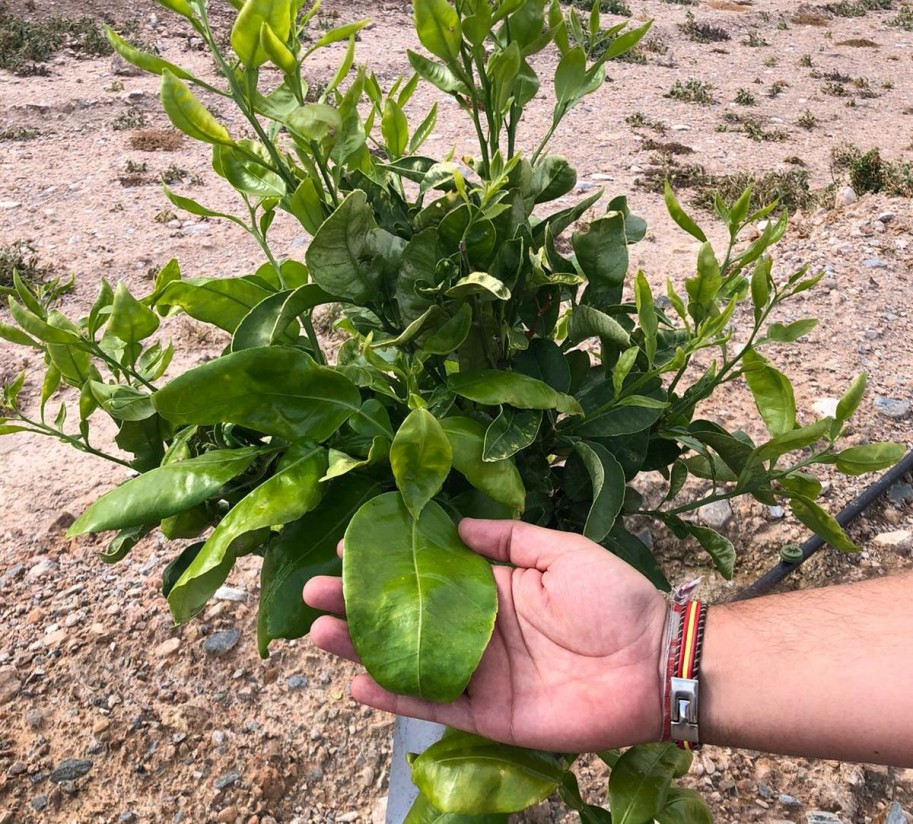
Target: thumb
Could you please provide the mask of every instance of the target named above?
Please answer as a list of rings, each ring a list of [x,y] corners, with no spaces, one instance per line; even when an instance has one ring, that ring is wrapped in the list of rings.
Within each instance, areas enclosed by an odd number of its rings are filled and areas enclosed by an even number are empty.
[[[579,535],[556,531],[514,520],[489,520],[465,518],[458,525],[460,537],[467,546],[482,555],[497,561],[509,562],[519,567],[534,568],[544,571],[560,556],[570,551],[576,551],[594,546],[590,541]]]

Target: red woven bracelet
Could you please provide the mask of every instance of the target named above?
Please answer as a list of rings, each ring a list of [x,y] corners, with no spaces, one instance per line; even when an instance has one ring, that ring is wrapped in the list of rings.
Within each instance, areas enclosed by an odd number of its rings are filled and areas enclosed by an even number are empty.
[[[700,601],[680,602],[676,601],[671,608],[672,637],[665,669],[663,704],[663,741],[675,740],[678,746],[687,750],[694,750],[700,747],[698,735],[698,704],[699,700],[698,681],[707,606]]]

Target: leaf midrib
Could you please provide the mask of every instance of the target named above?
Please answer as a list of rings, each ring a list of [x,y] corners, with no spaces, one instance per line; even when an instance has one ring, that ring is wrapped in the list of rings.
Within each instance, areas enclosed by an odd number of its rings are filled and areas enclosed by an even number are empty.
[[[418,605],[417,643],[416,650],[416,672],[418,694],[424,696],[422,684],[422,664],[421,659],[422,653],[424,622],[424,595],[422,589],[422,579],[418,567],[418,518],[412,520],[411,537],[411,548],[413,560],[413,568],[416,578],[416,586]]]

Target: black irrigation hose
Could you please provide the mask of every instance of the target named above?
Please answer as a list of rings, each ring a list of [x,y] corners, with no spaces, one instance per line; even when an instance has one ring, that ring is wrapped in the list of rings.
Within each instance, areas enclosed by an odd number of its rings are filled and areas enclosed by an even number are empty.
[[[886,492],[889,487],[900,480],[907,473],[913,471],[913,449],[905,457],[877,481],[868,487],[836,516],[837,521],[844,529]],[[758,580],[735,595],[730,601],[738,601],[750,599],[767,593],[794,571],[806,560],[827,544],[821,537],[814,535],[800,546],[801,558],[793,562],[781,561]]]

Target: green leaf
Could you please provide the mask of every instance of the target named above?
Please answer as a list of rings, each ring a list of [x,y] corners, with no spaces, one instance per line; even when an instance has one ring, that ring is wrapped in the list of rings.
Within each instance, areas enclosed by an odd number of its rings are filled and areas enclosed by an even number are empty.
[[[417,74],[440,90],[448,94],[468,94],[469,90],[463,82],[447,67],[429,59],[422,55],[407,49],[407,56],[410,64]]]
[[[269,296],[255,305],[237,326],[233,335],[231,347],[233,351],[269,346],[282,342],[296,342],[300,329],[297,317],[317,306],[332,302],[336,299],[315,284],[306,284],[294,290],[286,290]]]
[[[235,20],[230,36],[232,48],[244,66],[250,69],[255,68],[266,62],[269,58],[261,43],[260,33],[262,25],[267,24],[280,42],[285,43],[289,38],[294,20],[294,13],[300,5],[289,0],[246,0]]]
[[[753,350],[746,353],[743,360],[745,378],[760,414],[771,435],[778,436],[795,428],[796,420],[796,408],[793,388],[787,377],[771,366],[767,360]]]
[[[381,126],[381,131],[388,154],[392,160],[401,157],[405,151],[409,137],[408,121],[401,108],[393,98],[389,97],[385,103]]]
[[[625,475],[621,466],[612,454],[604,447],[596,443],[578,442],[574,447],[589,474],[592,485],[592,504],[583,531],[584,536],[595,542],[600,542],[608,535],[621,511],[625,496]]]
[[[287,192],[286,185],[282,177],[274,170],[270,156],[267,150],[262,144],[252,140],[243,139],[230,146],[222,145],[213,146],[213,154],[212,165],[215,172],[227,181],[239,192],[255,198],[280,198],[285,196]]]
[[[864,395],[867,384],[867,376],[864,372],[859,374],[847,390],[838,403],[836,410],[836,420],[842,424],[851,418],[859,406]]]
[[[640,352],[639,347],[633,346],[621,353],[612,373],[612,378],[613,388],[617,396],[620,395],[623,389],[625,380],[633,367]],[[633,405],[648,406],[652,406],[657,403],[664,407],[668,404],[664,402],[640,396],[632,396],[623,400],[630,400],[637,399],[641,401]]]
[[[624,752],[612,769],[609,782],[609,792],[613,824],[643,824],[653,819],[665,804],[673,778],[686,772],[691,762],[691,753],[678,749],[674,743],[637,745]]]
[[[321,613],[305,604],[301,594],[305,583],[316,575],[341,575],[341,561],[336,551],[351,518],[360,507],[382,491],[381,483],[357,475],[330,486],[318,507],[282,529],[277,539],[267,546],[260,575],[261,587],[258,617],[258,646],[261,657],[267,657],[270,642],[278,638],[293,639],[302,637],[308,633],[313,622]]]
[[[664,806],[656,813],[655,818],[659,824],[713,824],[713,817],[710,810],[699,793],[690,789],[673,786],[669,788]]]
[[[315,234],[321,226],[325,218],[324,207],[324,201],[313,180],[309,178],[304,178],[288,202],[287,209],[311,235]]]
[[[779,457],[792,451],[808,447],[827,436],[833,422],[831,418],[824,418],[810,425],[788,431],[774,438],[757,448],[748,461],[758,460],[763,461]]]
[[[322,225],[306,251],[306,263],[315,282],[328,292],[342,299],[359,304],[367,302],[375,296],[380,282],[380,270],[371,265],[372,252],[371,237],[377,226],[372,210],[363,191],[357,190],[347,196],[337,209]]]
[[[49,344],[55,344],[85,346],[84,342],[80,336],[66,328],[60,328],[49,323],[42,317],[25,308],[15,298],[9,297],[9,304],[10,313],[18,325],[28,334],[40,341]]]
[[[577,172],[563,156],[549,155],[537,163],[533,170],[532,189],[536,193],[535,200],[537,204],[552,201],[572,191],[577,182]]]
[[[648,579],[658,589],[665,592],[671,591],[671,586],[662,569],[651,551],[640,539],[623,528],[620,524],[616,523],[609,535],[600,543],[618,557],[633,567]]]
[[[288,77],[295,77],[298,69],[298,64],[295,56],[265,20],[260,27],[260,45],[270,61],[276,66]]]
[[[620,212],[612,212],[591,222],[586,232],[573,232],[572,241],[578,265],[595,291],[602,292],[620,287],[624,282],[629,262],[624,215]]]
[[[484,272],[472,272],[458,280],[446,293],[448,297],[463,299],[473,295],[478,295],[487,300],[509,300],[511,296],[510,290],[498,279]]]
[[[570,368],[566,359],[557,343],[549,339],[533,337],[528,343],[528,348],[516,354],[513,360],[513,366],[514,370],[537,380],[544,382],[557,392],[568,392],[571,384]]]
[[[138,343],[155,333],[159,326],[159,320],[155,313],[132,296],[124,283],[120,281],[115,290],[110,317],[106,328],[107,332],[124,342],[130,344]]]
[[[450,64],[455,64],[459,56],[462,37],[460,19],[454,8],[445,0],[416,0],[413,4],[416,30],[421,44],[431,53]]]
[[[114,564],[124,559],[135,546],[147,535],[152,531],[152,525],[142,525],[121,530],[107,545],[103,551],[99,552],[97,556],[104,564]]]
[[[808,473],[797,471],[785,477],[780,478],[779,482],[783,488],[800,496],[814,500],[821,494],[823,487],[822,483],[814,476]]]
[[[443,813],[436,809],[426,797],[419,793],[402,824],[507,824],[508,819],[506,814],[478,815],[466,815],[450,813]],[[488,9],[487,1],[482,6]]]
[[[390,458],[393,474],[406,506],[414,517],[418,518],[423,508],[441,488],[450,471],[453,455],[450,441],[436,418],[425,409],[419,408],[409,414],[396,433],[390,451]]]
[[[221,521],[193,561],[175,584],[168,597],[169,606],[176,623],[183,623],[198,613],[216,590],[225,580],[235,561],[234,542],[246,534],[294,521],[318,505],[326,489],[319,481],[327,466],[326,449],[309,442],[298,442],[290,447],[278,464],[276,473],[257,487],[233,507]]]
[[[436,329],[420,339],[420,345],[423,350],[431,354],[446,355],[457,350],[466,339],[472,327],[472,311],[469,302],[464,302],[459,307],[454,315],[445,321]]]
[[[232,141],[228,132],[197,99],[186,85],[174,74],[167,69],[162,72],[161,91],[161,100],[166,113],[175,128],[194,139],[206,143],[232,145]],[[258,0],[249,0],[250,3]]]
[[[177,581],[199,553],[205,542],[202,541],[191,544],[185,547],[177,557],[167,564],[162,574],[162,594],[166,599]]]
[[[197,424],[234,423],[291,441],[305,438],[319,442],[327,438],[361,406],[360,394],[354,384],[334,369],[319,366],[303,351],[286,347],[272,346],[245,350],[227,355],[192,369],[172,381],[153,395],[153,403],[162,417],[176,425]]]
[[[881,442],[852,447],[840,452],[836,458],[837,469],[844,474],[853,475],[859,475],[890,467],[902,460],[906,451],[905,445],[899,443]]]
[[[697,225],[684,211],[676,198],[668,180],[665,183],[665,203],[670,215],[675,223],[686,232],[698,240],[703,243],[707,243],[707,238],[703,231]]]
[[[859,547],[851,542],[844,531],[833,517],[815,502],[808,498],[798,495],[793,495],[790,499],[789,505],[793,513],[798,520],[833,547],[843,552],[854,553],[859,551]]]
[[[639,323],[644,335],[644,350],[647,357],[649,368],[653,366],[657,348],[658,319],[655,308],[652,292],[648,281],[642,272],[638,272],[634,281],[635,299]]]
[[[814,318],[807,318],[798,320],[788,324],[774,323],[769,326],[767,330],[767,336],[770,341],[778,343],[791,343],[806,335],[818,325],[818,320]]]
[[[157,296],[153,305],[156,310],[166,316],[181,310],[197,320],[214,325],[230,333],[234,333],[237,327],[253,308],[274,293],[248,279],[241,278],[204,278],[172,281],[165,286]]]
[[[586,416],[584,420],[569,424],[575,435],[588,438],[604,438],[628,435],[648,429],[663,415],[663,409],[620,405],[614,401],[613,390],[610,382],[597,384],[580,395],[580,402]]]
[[[484,405],[497,406],[506,404],[521,409],[556,409],[560,412],[570,415],[580,415],[582,411],[578,403],[573,397],[557,392],[545,383],[515,372],[503,372],[495,370],[481,370],[476,372],[451,376],[448,383],[451,390],[460,396]]]
[[[26,346],[41,349],[42,345],[19,329],[9,324],[0,322],[0,338],[16,345]]]
[[[110,27],[104,25],[104,33],[112,48],[127,62],[143,70],[160,76],[164,71],[168,71],[176,77],[192,81],[196,80],[193,74],[178,66],[162,59],[155,55],[135,48],[122,38]]]
[[[592,337],[597,337],[620,348],[628,348],[631,342],[627,331],[612,317],[590,306],[584,304],[580,304],[573,309],[570,319],[568,330],[568,337],[572,342],[577,343]]]
[[[76,326],[58,311],[52,310],[48,316],[48,325],[52,328],[64,331],[73,336],[73,342],[63,344],[47,343],[47,355],[52,364],[56,367],[66,382],[70,385],[80,387],[88,380],[92,373],[91,357],[85,349],[85,344],[80,336]]]
[[[177,194],[163,184],[162,188],[166,196],[171,203],[177,207],[192,214],[204,217],[209,217],[225,219],[242,226],[246,225],[237,218],[229,214],[218,212],[210,209],[206,207],[194,200]],[[158,282],[156,285],[156,291],[158,291]]]
[[[586,82],[586,54],[582,47],[576,46],[563,55],[557,67],[555,74],[555,95],[559,105],[567,105],[577,98]]]
[[[349,629],[355,649],[372,677],[387,690],[442,702],[452,701],[463,692],[492,635],[497,608],[497,594],[489,563],[463,545],[449,516],[438,504],[429,501],[417,520],[412,517],[398,492],[375,497],[358,510],[346,531],[343,561],[343,583]]]
[[[499,414],[485,432],[483,451],[483,460],[487,462],[499,461],[510,457],[531,445],[534,441],[541,425],[542,412],[538,410],[520,411],[504,406]]]
[[[137,421],[144,420],[154,415],[155,411],[151,401],[151,395],[147,392],[135,389],[129,386],[120,384],[107,384],[90,379],[85,385],[93,398],[113,419],[124,421]]]
[[[688,533],[694,537],[705,551],[710,555],[721,574],[728,580],[732,578],[736,554],[733,544],[725,537],[709,528],[688,523],[686,526]]]
[[[163,519],[204,502],[217,493],[222,486],[245,471],[264,450],[259,447],[248,447],[240,449],[213,450],[177,463],[167,464],[139,475],[97,499],[71,526],[67,533],[68,537],[89,533],[157,523]]]
[[[427,749],[412,764],[412,781],[436,808],[455,813],[482,814],[520,812],[545,799],[557,789],[565,771],[559,759],[549,753],[496,743],[479,736],[454,731]]]
[[[329,31],[320,38],[309,51],[324,47],[328,45],[350,39],[354,35],[361,31],[371,21],[368,19],[364,19],[344,24],[343,24]]]
[[[772,280],[770,276],[772,259],[763,257],[758,259],[751,278],[750,285],[755,320],[759,322],[763,311],[768,305]]]
[[[709,242],[705,242],[701,247],[698,253],[696,278],[686,278],[686,288],[689,299],[688,312],[696,322],[700,323],[710,316],[711,311],[715,306],[715,300],[722,285],[722,278],[720,268],[714,253],[712,246]]]
[[[471,484],[494,500],[505,505],[518,512],[522,512],[525,506],[525,489],[519,471],[512,460],[485,461],[483,455],[486,429],[484,425],[468,417],[450,417],[442,420],[440,424],[451,444],[453,468],[462,474]]]

